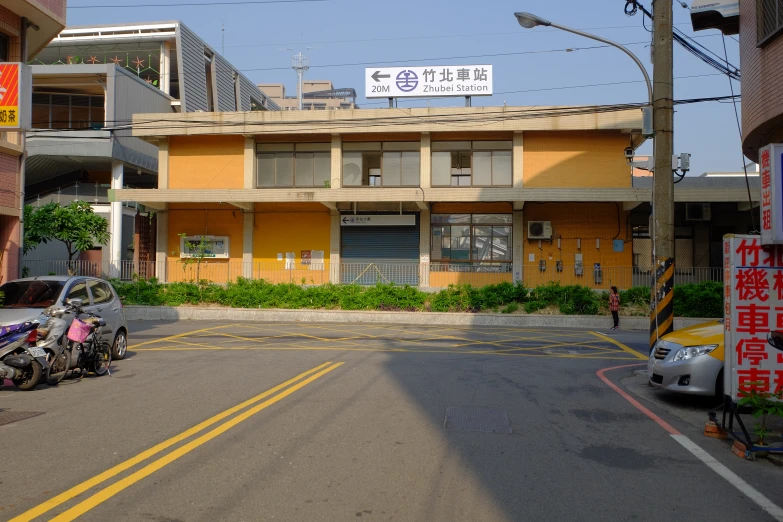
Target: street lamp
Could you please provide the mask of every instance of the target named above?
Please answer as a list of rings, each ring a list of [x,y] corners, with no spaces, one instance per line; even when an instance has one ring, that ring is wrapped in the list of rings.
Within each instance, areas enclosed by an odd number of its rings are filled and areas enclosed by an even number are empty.
[[[533,14],[524,12],[516,12],[515,15],[519,24],[524,28],[529,29],[539,26],[551,27],[575,34],[604,43],[619,49],[632,58],[639,68],[644,77],[648,92],[648,106],[644,108],[643,129],[643,134],[646,138],[652,136],[652,114],[653,94],[652,85],[648,74],[645,68],[641,62],[632,52],[622,45],[610,40],[595,35],[557,24]]]

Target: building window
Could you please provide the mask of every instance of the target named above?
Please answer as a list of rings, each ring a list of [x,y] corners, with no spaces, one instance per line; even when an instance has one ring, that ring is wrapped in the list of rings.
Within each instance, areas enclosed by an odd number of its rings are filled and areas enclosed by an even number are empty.
[[[32,127],[38,129],[87,129],[98,130],[103,128],[105,123],[104,96],[68,95],[33,93],[32,98]]]
[[[432,163],[432,186],[449,186],[453,187],[472,186],[477,187],[500,186],[512,186],[512,145],[510,141],[488,142],[433,142]]]
[[[0,35],[0,62],[8,62],[10,58],[9,43],[9,37],[1,32]]]
[[[358,143],[344,144],[343,157],[343,186],[358,187],[364,186],[377,187],[420,187],[420,142],[388,142],[386,143]],[[353,150],[362,148],[375,150]]]
[[[512,214],[432,214],[431,219],[431,261],[437,263],[454,263],[472,265],[505,267],[511,262]]]
[[[252,112],[265,110],[263,104],[259,101],[252,97],[250,99],[250,111]]]
[[[305,187],[324,188],[328,186],[331,176],[331,153],[324,151],[329,149],[330,144],[313,144],[281,145],[261,144],[258,156],[258,172],[257,187],[262,188],[289,187]],[[273,151],[276,147],[280,151]],[[286,147],[290,151],[284,151]]]
[[[783,27],[783,0],[756,0],[757,34],[757,44],[762,45],[778,34]]]

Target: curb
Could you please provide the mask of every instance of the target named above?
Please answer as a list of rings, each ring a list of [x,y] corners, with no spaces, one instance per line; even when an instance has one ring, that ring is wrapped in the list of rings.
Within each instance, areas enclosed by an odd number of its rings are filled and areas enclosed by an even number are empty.
[[[511,315],[484,313],[394,312],[364,311],[257,309],[238,308],[124,306],[126,320],[160,320],[164,321],[195,320],[201,321],[210,320],[268,322],[347,323],[468,326],[530,327],[537,328],[574,328],[594,330],[608,330],[611,324],[611,316],[522,315]],[[621,319],[622,330],[649,331],[649,319],[645,317],[625,317]],[[675,318],[674,329],[678,329],[708,321],[710,319],[684,318]]]

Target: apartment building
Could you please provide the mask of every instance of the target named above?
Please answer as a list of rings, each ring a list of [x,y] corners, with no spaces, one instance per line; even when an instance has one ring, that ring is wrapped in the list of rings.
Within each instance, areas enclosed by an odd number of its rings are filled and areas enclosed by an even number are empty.
[[[359,108],[356,103],[357,92],[352,88],[334,88],[332,82],[328,80],[312,80],[303,82],[302,88],[303,96],[302,110],[326,110]],[[284,84],[258,84],[259,89],[265,93],[283,110],[298,110],[298,99],[297,95],[287,96]]]
[[[502,281],[579,283],[596,288],[633,286],[635,277],[649,277],[649,264],[641,260],[634,269],[634,245],[642,249],[648,216],[651,184],[635,180],[622,150],[642,143],[640,111],[593,112],[569,108],[471,107],[466,108],[353,110],[304,113],[293,111],[212,115],[135,115],[132,135],[159,145],[159,174],[156,188],[112,190],[109,197],[116,202],[137,201],[157,212],[156,276],[169,281],[195,278],[195,264],[183,264],[182,260],[193,256],[192,243],[205,240],[208,255],[198,263],[199,277],[223,282],[241,277],[311,284],[392,282],[435,288],[465,282],[479,285]],[[679,204],[724,205],[727,216],[748,213],[737,203],[748,200],[743,184],[679,183],[674,197]],[[706,218],[692,210],[681,218],[684,225]]]
[[[65,26],[66,14],[66,0],[4,0],[0,6],[0,62],[26,62],[40,52],[53,37]],[[20,132],[0,131],[0,282],[17,277],[19,273],[20,252],[22,236],[20,219],[22,215],[22,207],[24,148],[24,141]]]

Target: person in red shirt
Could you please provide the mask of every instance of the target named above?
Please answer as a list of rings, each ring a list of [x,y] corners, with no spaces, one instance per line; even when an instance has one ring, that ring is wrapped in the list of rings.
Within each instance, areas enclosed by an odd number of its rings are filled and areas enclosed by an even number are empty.
[[[611,291],[609,297],[609,304],[610,310],[612,314],[614,326],[610,329],[615,330],[619,330],[619,315],[620,297],[616,286],[612,286]]]

